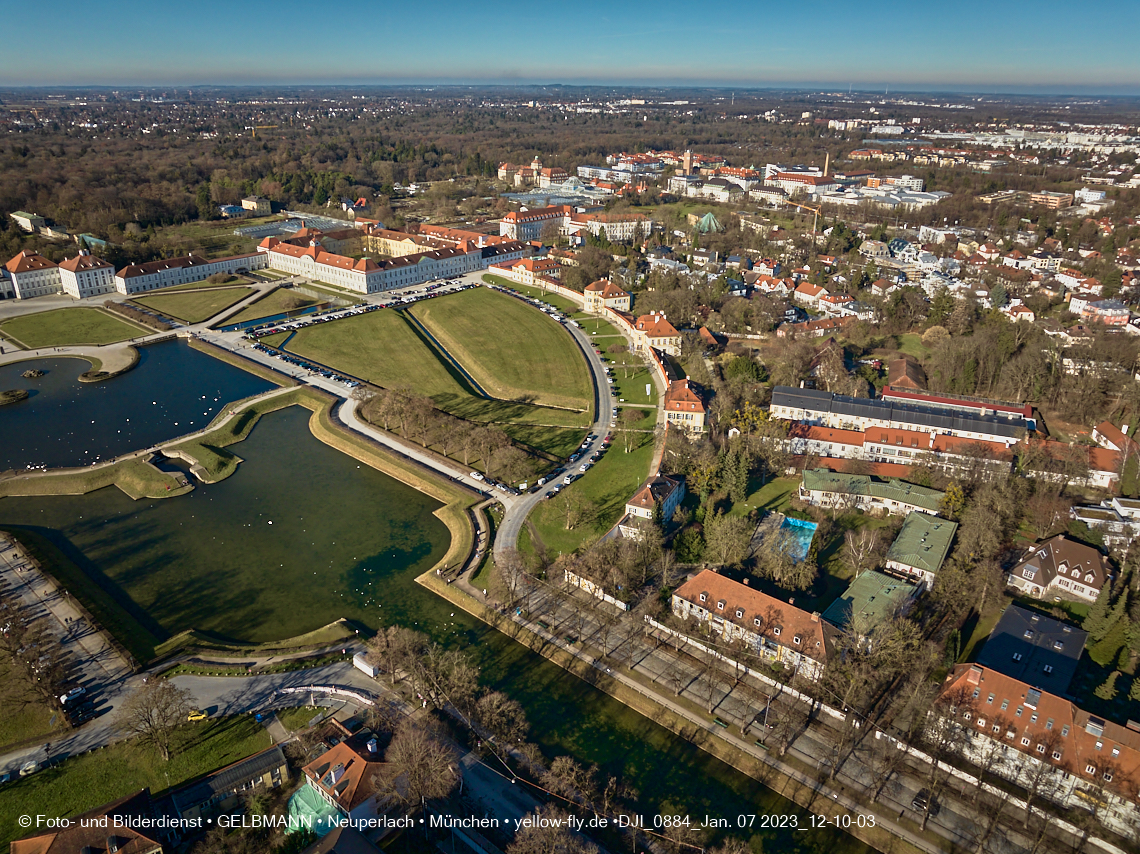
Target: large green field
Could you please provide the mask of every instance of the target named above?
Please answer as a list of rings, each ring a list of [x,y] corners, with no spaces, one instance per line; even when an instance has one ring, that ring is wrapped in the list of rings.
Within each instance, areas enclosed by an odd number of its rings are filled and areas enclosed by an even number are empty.
[[[62,817],[73,816],[146,787],[156,794],[180,785],[271,746],[271,740],[264,728],[247,715],[184,725],[176,737],[177,750],[169,762],[163,762],[157,753],[132,741],[126,741],[70,759],[60,765],[17,780],[0,789],[0,846],[6,847],[10,841],[28,833],[18,827],[17,818],[24,814]]]
[[[302,308],[314,305],[319,301],[315,298],[291,289],[278,289],[254,303],[235,315],[226,319],[227,324],[247,321],[280,314],[290,310]]]
[[[520,401],[488,399],[479,395],[462,376],[412,325],[401,313],[391,310],[381,310],[300,329],[289,342],[287,350],[386,388],[407,388],[430,397],[440,409],[466,419],[487,422],[585,428],[591,421],[591,412],[551,408]]]
[[[511,297],[489,289],[479,288],[416,304],[410,311],[490,395],[508,400],[531,397],[539,404],[585,410],[592,398],[590,378],[581,352],[564,328],[545,315]]]
[[[243,287],[236,288],[221,288],[179,293],[164,293],[134,298],[134,302],[167,316],[188,323],[197,323],[215,315],[254,293],[254,289]]]
[[[14,317],[0,323],[0,331],[4,336],[29,349],[52,346],[103,345],[127,340],[152,331],[99,309],[71,307]]]
[[[591,543],[611,528],[620,518],[624,511],[625,503],[648,476],[654,450],[653,434],[648,432],[640,436],[640,444],[629,453],[625,453],[620,437],[593,467],[563,491],[562,495],[543,501],[530,517],[549,555],[555,557],[560,553],[570,553],[584,544]],[[578,492],[591,503],[595,511],[592,519],[571,529],[567,529],[563,495],[571,491]],[[570,468],[577,475],[577,466]]]

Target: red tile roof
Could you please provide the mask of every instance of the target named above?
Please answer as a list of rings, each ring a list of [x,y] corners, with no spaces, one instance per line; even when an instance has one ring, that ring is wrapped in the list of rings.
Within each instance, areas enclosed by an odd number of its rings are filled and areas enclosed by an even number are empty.
[[[1026,683],[977,664],[959,664],[949,674],[943,686],[942,699],[953,703],[962,716],[969,714],[970,725],[978,733],[1007,745],[1047,764],[1062,768],[1079,779],[1111,789],[1137,803],[1140,783],[1140,732],[1092,715],[1065,699],[1037,689]],[[1016,715],[1023,708],[1029,712]],[[1008,709],[1001,708],[1008,700]]]
[[[83,255],[81,254],[60,263],[59,268],[67,271],[73,273],[103,268],[108,269],[113,269],[112,265],[105,261],[93,255]]]
[[[665,410],[669,411],[705,413],[705,407],[701,397],[690,388],[688,379],[672,381],[664,397]]]
[[[810,440],[820,442],[827,442],[862,447],[865,439],[864,433],[860,431],[838,429],[806,424],[798,422],[789,427],[789,438]]]
[[[32,250],[23,250],[6,263],[5,268],[10,273],[17,274],[34,271],[55,268],[56,264]]]
[[[125,279],[144,275],[148,275],[171,269],[185,269],[193,267],[208,265],[210,262],[199,256],[192,254],[184,257],[160,260],[130,265],[117,272],[117,277]]]
[[[678,337],[679,333],[668,321],[663,313],[652,313],[637,318],[635,325],[636,329],[645,333],[647,338]]]
[[[362,745],[354,747],[359,737],[338,744],[304,767],[303,772],[310,782],[330,795],[346,812],[350,812],[373,795],[374,791],[372,783],[373,777],[385,767],[386,763],[377,760],[377,756],[369,753]]]
[[[732,580],[711,570],[704,570],[678,588],[673,594],[725,620],[817,661],[825,661],[839,630],[820,620],[818,614],[812,614],[790,605],[751,587]],[[736,616],[738,610],[744,612],[741,617]]]

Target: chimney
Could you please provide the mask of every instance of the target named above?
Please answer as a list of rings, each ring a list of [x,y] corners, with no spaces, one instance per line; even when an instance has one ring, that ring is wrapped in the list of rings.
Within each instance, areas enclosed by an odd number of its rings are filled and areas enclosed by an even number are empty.
[[[367,743],[367,749],[370,754],[376,754],[378,751],[378,739],[374,737],[369,739]]]
[[[746,586],[750,586],[750,579],[746,576],[743,580],[743,584]]]
[[[820,612],[813,612],[811,615],[811,620],[814,624],[819,622]]]

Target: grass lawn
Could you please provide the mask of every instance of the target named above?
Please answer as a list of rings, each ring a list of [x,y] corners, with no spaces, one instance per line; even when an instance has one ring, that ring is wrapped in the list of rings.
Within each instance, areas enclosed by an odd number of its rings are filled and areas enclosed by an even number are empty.
[[[310,721],[324,710],[320,707],[298,707],[278,711],[276,716],[287,731],[292,732],[305,727]]]
[[[283,288],[274,291],[226,320],[227,324],[242,322],[275,315],[283,313],[289,310],[302,308],[317,304],[320,301],[315,298],[293,290]]]
[[[268,336],[264,336],[258,339],[260,343],[274,347],[279,347],[283,342],[289,338],[291,332],[279,332]]]
[[[239,286],[243,284],[243,280],[236,276],[228,276],[225,280],[217,283],[212,283],[205,279],[194,282],[169,287],[160,289],[160,293],[167,293],[187,290],[221,288],[225,288],[237,285]]]
[[[178,751],[165,764],[157,754],[133,741],[123,742],[80,756],[11,783],[0,789],[0,845],[7,846],[11,840],[25,834],[16,824],[19,815],[73,816],[148,786],[154,795],[180,785],[271,746],[272,742],[267,732],[248,715],[186,724],[178,732]]]
[[[620,402],[638,404],[657,404],[657,391],[656,384],[646,368],[638,371],[627,378],[622,376],[623,371],[619,368],[615,372],[615,381],[612,387],[613,394]],[[650,387],[650,394],[646,394],[646,385]]]
[[[622,515],[626,501],[631,497],[636,489],[648,476],[654,448],[653,435],[642,434],[640,446],[627,455],[618,441],[585,475],[563,490],[562,496],[571,491],[579,491],[596,506],[598,512],[593,522],[568,530],[565,526],[565,513],[561,510],[561,496],[544,500],[530,517],[549,554],[556,557],[559,552],[570,553],[585,543],[593,541],[610,529]]]
[[[488,289],[479,288],[416,304],[410,311],[488,393],[497,398],[512,400],[533,396],[535,403],[586,410],[592,397],[590,378],[580,350],[566,331],[552,319],[511,297]]]
[[[4,750],[6,746],[23,742],[35,738],[50,736],[54,732],[67,729],[66,724],[52,709],[42,702],[35,702],[24,705],[25,692],[21,683],[6,663],[0,661],[0,707],[6,710],[0,717],[0,750]]]
[[[590,422],[591,414],[479,397],[399,312],[383,310],[307,327],[298,331],[289,343],[288,350],[386,388],[406,387],[431,397],[440,409],[462,418],[485,422],[521,423],[559,427],[586,427]]]
[[[801,477],[779,477],[768,481],[761,487],[749,494],[744,502],[735,504],[727,511],[728,515],[744,516],[755,509],[772,512],[782,512],[789,506],[797,491]]]
[[[196,323],[211,317],[254,293],[254,289],[243,287],[236,288],[212,289],[199,292],[163,294],[133,298],[133,302],[185,323]]]
[[[921,336],[916,333],[907,333],[898,336],[899,346],[899,350],[920,360],[923,360],[929,356],[930,350],[922,342]]]
[[[515,424],[505,426],[504,430],[515,441],[533,448],[538,451],[550,454],[560,459],[565,459],[576,451],[586,435],[585,429],[577,428],[555,428],[530,425]]]
[[[17,343],[29,349],[51,346],[102,345],[123,341],[153,331],[98,309],[84,308],[63,308],[15,317],[0,323],[0,332]]]

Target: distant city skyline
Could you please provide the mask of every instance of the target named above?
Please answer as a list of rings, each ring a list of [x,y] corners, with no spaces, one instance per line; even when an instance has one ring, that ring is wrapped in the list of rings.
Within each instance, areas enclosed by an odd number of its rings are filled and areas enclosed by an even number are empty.
[[[1029,8],[967,0],[951,7],[887,0],[872,7],[830,0],[812,5],[715,1],[697,6],[675,0],[614,4],[589,0],[572,6],[523,4],[512,0],[482,9],[449,1],[330,11],[294,0],[234,4],[203,0],[189,7],[120,0],[95,8],[71,0],[18,5],[5,14],[10,37],[0,58],[0,86],[142,86],[387,84],[539,84],[653,86],[721,86],[1000,93],[1140,95],[1140,56],[1119,46],[1115,34],[1135,25],[1136,8],[1132,0],[1109,0],[1087,7],[1045,0]],[[1086,21],[1074,16],[1088,8]]]

